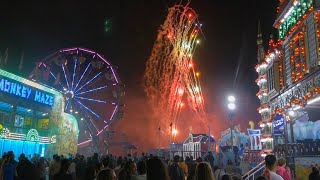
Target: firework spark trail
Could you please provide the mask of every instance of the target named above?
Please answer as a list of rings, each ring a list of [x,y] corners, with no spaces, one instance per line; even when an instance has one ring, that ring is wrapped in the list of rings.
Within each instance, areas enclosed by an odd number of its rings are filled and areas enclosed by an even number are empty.
[[[197,38],[201,32],[201,25],[198,21],[197,14],[190,7],[179,4],[169,8],[167,18],[160,28],[151,55],[146,64],[145,79],[145,90],[153,110],[157,117],[159,126],[168,127],[171,122],[175,128],[178,119],[184,106],[183,99],[187,98],[186,106],[192,110],[203,123],[206,116],[204,106],[204,102],[199,79],[199,75],[195,70],[192,58],[196,48]]]

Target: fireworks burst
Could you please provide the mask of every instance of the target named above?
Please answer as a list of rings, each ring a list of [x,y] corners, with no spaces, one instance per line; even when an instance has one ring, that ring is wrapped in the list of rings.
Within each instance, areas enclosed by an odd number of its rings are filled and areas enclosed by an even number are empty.
[[[204,106],[204,102],[199,79],[200,73],[195,70],[195,65],[193,61],[193,57],[196,47],[201,41],[197,38],[201,33],[201,28],[202,24],[199,23],[197,13],[187,5],[183,5],[179,4],[169,8],[167,18],[161,26],[150,57],[147,61],[145,75],[145,90],[151,105],[158,119],[159,126],[164,127],[169,127],[169,123],[177,130],[177,121],[179,118],[182,108],[190,108],[201,122],[205,122],[206,116]]]

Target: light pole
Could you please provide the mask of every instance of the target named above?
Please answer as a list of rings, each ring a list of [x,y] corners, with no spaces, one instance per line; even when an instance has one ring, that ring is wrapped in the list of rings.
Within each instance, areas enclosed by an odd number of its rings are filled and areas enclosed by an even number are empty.
[[[236,103],[235,105],[236,98],[234,96],[230,95],[230,97],[229,95],[227,99],[228,101],[228,106],[227,104],[229,112],[228,113],[230,123],[231,141],[231,147],[233,158],[234,160],[234,151],[233,136],[233,123],[234,111],[236,108]]]

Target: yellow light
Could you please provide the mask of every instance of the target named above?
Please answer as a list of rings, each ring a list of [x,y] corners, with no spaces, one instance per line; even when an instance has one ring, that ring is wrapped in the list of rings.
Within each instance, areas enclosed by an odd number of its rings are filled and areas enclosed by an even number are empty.
[[[200,42],[200,40],[196,40],[196,43],[199,44]]]
[[[177,129],[174,128],[172,131],[173,136],[174,135],[177,135],[178,132]]]
[[[199,71],[198,73],[197,71],[196,76],[199,77],[200,75]]]

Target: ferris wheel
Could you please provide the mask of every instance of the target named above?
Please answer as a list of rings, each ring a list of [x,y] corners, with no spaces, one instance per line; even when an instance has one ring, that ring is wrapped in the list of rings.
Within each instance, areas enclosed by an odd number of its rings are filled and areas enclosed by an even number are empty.
[[[85,144],[93,141],[94,137],[100,137],[109,126],[112,121],[121,117],[122,116],[121,107],[121,98],[124,93],[122,84],[117,74],[116,69],[103,55],[91,50],[83,48],[69,48],[65,49],[62,49],[48,56],[41,61],[37,63],[30,76],[29,76],[32,80],[43,83],[58,90],[64,95],[65,101],[64,111],[73,115],[78,118],[79,132],[79,145]]]

